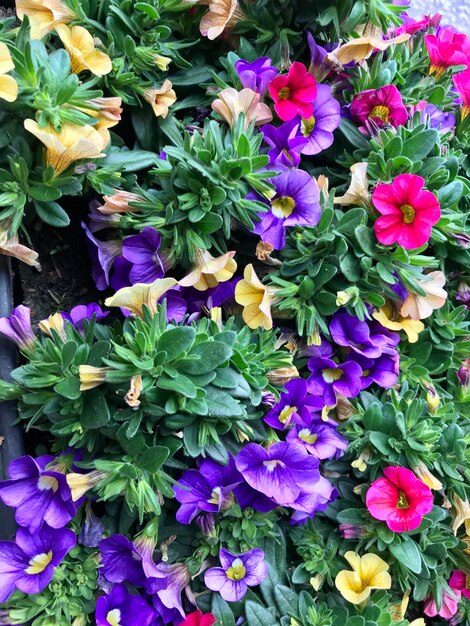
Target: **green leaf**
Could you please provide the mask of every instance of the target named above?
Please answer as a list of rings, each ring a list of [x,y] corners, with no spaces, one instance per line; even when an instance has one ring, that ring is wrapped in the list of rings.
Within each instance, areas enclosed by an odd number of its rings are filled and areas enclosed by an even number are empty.
[[[166,360],[171,361],[177,357],[189,351],[193,344],[196,336],[196,329],[189,326],[182,327],[176,327],[166,331],[159,338],[157,346],[159,351],[165,351],[167,355]]]
[[[157,380],[157,387],[163,389],[169,390],[188,398],[196,398],[197,394],[197,388],[188,377],[181,375],[175,378],[163,375]]]
[[[208,409],[208,416],[217,417],[226,417],[230,418],[241,417],[244,413],[243,408],[237,400],[233,398],[230,394],[220,389],[216,388],[209,384],[206,389],[206,401]]]
[[[393,543],[389,545],[389,549],[395,558],[407,568],[416,574],[420,574],[422,569],[422,564],[420,551],[415,542],[411,539],[404,538],[400,543]]]
[[[274,589],[274,595],[275,601],[279,609],[280,615],[298,616],[297,610],[298,598],[297,594],[293,590],[288,587],[284,585],[276,585]]]
[[[213,593],[212,596],[211,611],[216,619],[216,626],[235,626],[235,619],[231,610],[227,602],[221,597],[219,593]]]
[[[348,234],[352,234],[359,225],[366,221],[366,212],[361,208],[354,208],[348,210],[340,219],[334,230],[340,233]]]
[[[80,422],[85,429],[96,429],[101,428],[107,425],[110,419],[110,412],[105,397],[99,389],[93,389],[83,393],[83,406],[80,418]]]
[[[138,461],[139,467],[148,471],[153,474],[157,473],[169,457],[170,453],[170,449],[164,446],[154,446],[144,451]]]
[[[71,376],[66,378],[54,387],[54,391],[58,394],[68,399],[73,400],[77,399],[81,396],[80,387],[80,381],[77,377]]]
[[[55,202],[39,202],[35,200],[34,202],[34,206],[38,215],[43,222],[55,227],[64,227],[70,225],[70,219],[66,212]]]
[[[232,354],[232,348],[223,342],[217,341],[209,341],[198,344],[194,347],[189,355],[191,358],[196,356],[198,359],[181,361],[178,365],[178,369],[187,374],[201,375],[207,373],[223,364],[229,359]]]
[[[405,141],[403,146],[402,155],[408,157],[414,161],[418,161],[427,156],[434,146],[439,145],[439,132],[435,129],[427,129],[413,135]]]
[[[279,622],[275,620],[273,615],[274,611],[270,611],[261,606],[261,605],[251,601],[247,601],[245,607],[245,614],[248,626],[279,626]]]
[[[119,151],[113,151],[104,159],[100,163],[104,168],[109,166],[123,172],[133,172],[148,168],[157,163],[159,159],[159,155],[149,151],[139,150],[133,150],[123,149]]]

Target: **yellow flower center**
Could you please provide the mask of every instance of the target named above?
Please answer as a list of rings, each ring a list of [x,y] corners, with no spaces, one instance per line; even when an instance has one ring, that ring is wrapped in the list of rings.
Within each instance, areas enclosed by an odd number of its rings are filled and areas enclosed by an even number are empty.
[[[221,490],[219,487],[215,487],[217,488],[214,488],[211,494],[211,498],[208,502],[213,504],[218,505],[220,500]]]
[[[389,119],[389,114],[390,112],[388,107],[379,105],[380,106],[375,106],[371,111],[369,115],[369,118],[377,118],[381,120],[385,123],[388,123]]]
[[[121,613],[119,609],[114,609],[110,611],[109,611],[106,617],[106,619],[107,623],[111,626],[121,626],[121,622],[120,621],[121,617]]]
[[[290,95],[290,91],[289,87],[284,87],[280,89],[278,93],[278,99],[283,100],[288,99]]]
[[[301,132],[304,137],[309,137],[312,133],[315,127],[316,123],[315,117],[311,116],[310,118],[306,119],[302,119],[301,126]]]
[[[278,460],[271,460],[269,461],[264,461],[263,463],[266,468],[271,472],[274,471],[275,467],[279,464],[282,468],[285,464],[282,461]]]
[[[232,565],[226,572],[227,577],[231,580],[237,581],[241,580],[245,577],[246,573],[246,569],[241,560],[237,558],[233,561]]]
[[[367,370],[363,370],[362,376],[367,376],[369,375],[371,371],[370,369],[365,369]]]
[[[400,491],[399,496],[396,507],[399,509],[408,509],[409,505],[406,496],[404,492]]]
[[[286,406],[280,413],[279,417],[279,421],[283,424],[284,424],[291,418],[293,414],[297,412],[297,407],[293,406],[294,407]]]
[[[53,554],[51,550],[47,553],[42,553],[32,558],[29,562],[29,567],[25,571],[26,574],[33,575],[39,574],[43,572],[52,560]]]
[[[309,444],[313,444],[317,441],[318,437],[317,435],[313,433],[308,429],[307,428],[299,431],[298,436],[299,439]]]
[[[344,371],[339,368],[328,368],[322,371],[323,380],[324,378],[325,382],[330,383],[334,382],[338,380],[342,377]]]
[[[465,581],[465,589],[470,590],[470,576],[466,576]]]
[[[51,490],[55,493],[58,489],[58,482],[56,478],[49,476],[41,476],[38,481],[38,488],[42,491],[47,490]]]
[[[402,211],[404,218],[404,220],[405,224],[409,224],[413,222],[414,220],[415,215],[415,211],[413,207],[409,205],[405,204],[400,206],[400,210]]]
[[[272,209],[272,213],[277,217],[281,218],[285,218],[289,217],[292,213],[296,205],[295,201],[292,197],[286,196],[282,196],[275,199],[271,202]]]

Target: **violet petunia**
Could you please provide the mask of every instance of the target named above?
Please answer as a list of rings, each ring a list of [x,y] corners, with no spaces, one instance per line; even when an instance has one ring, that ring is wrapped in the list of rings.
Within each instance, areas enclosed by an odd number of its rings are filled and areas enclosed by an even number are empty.
[[[332,356],[334,352],[333,348],[329,342],[323,337],[320,337],[320,345],[310,345],[300,344],[298,347],[297,355],[299,358],[308,357],[321,357],[328,358]]]
[[[65,556],[76,544],[75,534],[70,530],[65,528],[55,529],[44,526],[39,532],[32,533],[25,528],[19,528],[16,535],[15,541],[0,541],[0,602],[4,602],[13,592],[15,588],[26,594],[33,594],[41,592],[52,580],[55,568],[61,563]]]
[[[338,492],[328,480],[322,476],[315,485],[315,491],[310,491],[302,492],[292,506],[294,512],[291,517],[290,524],[298,524],[303,523],[310,518],[314,517],[317,512],[325,510],[330,502],[338,496]]]
[[[96,603],[95,621],[97,626],[150,626],[156,614],[154,609],[150,607],[146,601],[138,595],[131,594],[129,590],[122,584],[115,584],[109,594],[99,597]]]
[[[62,317],[69,322],[78,330],[83,330],[85,320],[90,320],[93,316],[97,322],[98,321],[106,317],[109,313],[102,310],[100,306],[96,303],[90,303],[86,305],[78,305],[74,307],[68,312],[61,312]]]
[[[243,87],[251,89],[262,96],[266,93],[268,86],[272,79],[277,76],[278,70],[273,66],[270,58],[266,57],[261,57],[251,62],[241,59],[235,63],[235,67]]]
[[[249,587],[258,585],[266,578],[268,571],[264,552],[258,548],[249,551],[238,555],[230,553],[227,549],[222,548],[219,553],[219,557],[222,567],[216,567],[208,569],[205,573],[204,580],[206,587],[213,591],[218,591],[224,600],[231,602],[236,602],[242,599],[245,595]]]
[[[289,381],[285,386],[286,391],[281,394],[279,402],[264,416],[264,420],[267,424],[276,429],[283,430],[289,426],[291,422],[300,423],[310,423],[312,410],[321,412],[322,406],[319,404],[317,399],[307,395],[307,382],[301,378],[297,378]]]
[[[303,490],[313,490],[315,484],[319,479],[319,461],[309,454],[303,446],[286,442],[276,442],[267,450],[257,443],[250,443],[239,452],[236,459],[237,468],[251,487],[257,491],[272,499],[281,506],[290,506],[298,497]]]
[[[344,452],[348,445],[348,441],[341,435],[337,431],[335,422],[332,420],[317,419],[312,421],[307,425],[299,424],[295,424],[293,428],[288,431],[286,438],[288,442],[295,443],[303,445],[310,454],[321,460],[339,458]]]
[[[182,563],[177,563],[169,565],[165,563],[161,563],[159,567],[166,580],[166,585],[162,588],[153,589],[151,578],[147,586],[148,593],[155,593],[166,608],[170,610],[177,610],[181,617],[185,617],[185,612],[182,603],[182,593],[184,592],[191,603],[195,604],[194,598],[190,589],[189,584],[191,580],[191,575],[186,565]]]
[[[387,389],[392,387],[397,383],[399,372],[399,355],[396,351],[393,355],[387,354],[383,354],[379,357],[372,359],[367,358],[359,354],[351,354],[351,358],[359,364],[363,371],[361,378],[361,386],[363,390],[368,387],[373,383],[377,384],[381,387]]]
[[[308,364],[311,374],[308,380],[308,389],[311,394],[321,396],[327,406],[335,406],[337,401],[335,395],[340,394],[348,398],[357,396],[361,390],[361,380],[362,370],[358,363],[352,361],[348,361],[338,365],[333,360],[324,358],[315,358],[309,360]]]
[[[331,86],[318,84],[317,87],[317,95],[313,104],[313,114],[310,118],[304,119],[297,117],[296,120],[298,124],[298,136],[302,137],[306,140],[305,144],[301,147],[301,154],[314,155],[330,147],[333,143],[334,139],[333,132],[339,127],[341,120],[341,108],[339,102],[331,96]]]
[[[0,333],[15,343],[20,349],[28,351],[33,349],[36,339],[31,324],[31,312],[29,308],[23,305],[20,305],[13,309],[10,315],[0,318]]]
[[[165,275],[165,268],[164,261],[159,254],[159,250],[161,243],[161,236],[153,227],[147,226],[141,230],[139,234],[126,237],[123,241],[122,246],[122,255],[132,266],[129,273],[129,277],[131,284],[144,283],[151,283]]]
[[[332,68],[326,61],[328,50],[318,44],[317,44],[311,32],[307,32],[307,38],[310,54],[311,62],[310,60],[309,72],[312,73],[317,81],[317,86],[330,72]]]
[[[307,147],[308,139],[298,134],[299,122],[296,118],[282,124],[278,127],[268,124],[264,125],[261,130],[265,142],[270,148],[268,154],[270,161],[270,165],[279,164],[286,167],[291,167],[299,165],[301,152]]]
[[[81,223],[82,227],[85,231],[87,238],[87,243],[92,262],[92,276],[97,288],[101,291],[105,290],[110,284],[110,273],[116,258],[120,256],[122,251],[122,242],[118,240],[101,241],[95,238],[84,222]]]
[[[445,112],[434,105],[425,101],[420,101],[415,105],[410,107],[410,117],[413,117],[415,113],[419,112],[421,123],[428,123],[430,128],[435,128],[443,133],[455,130],[456,122],[456,117],[454,113],[450,112]]]
[[[44,456],[34,459],[30,456],[24,456],[13,460],[9,466],[10,480],[0,481],[0,499],[8,506],[15,508],[15,518],[18,525],[26,527],[33,533],[39,532],[45,521],[51,528],[62,528],[73,518],[76,512],[76,506],[72,499],[72,494],[64,473],[46,469],[47,465],[56,459],[52,456]]]
[[[345,347],[349,347],[355,352],[369,358],[375,358],[381,355],[389,346],[389,335],[371,331],[376,329],[375,325],[371,327],[367,321],[361,321],[356,317],[344,311],[339,311],[333,316],[329,327],[331,335],[336,344]]]

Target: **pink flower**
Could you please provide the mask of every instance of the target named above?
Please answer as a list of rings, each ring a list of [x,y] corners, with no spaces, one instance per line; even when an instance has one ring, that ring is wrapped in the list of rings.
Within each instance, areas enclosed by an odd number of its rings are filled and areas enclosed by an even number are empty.
[[[449,585],[452,590],[460,592],[466,597],[464,598],[470,599],[470,578],[462,571],[458,570],[454,570],[449,581]]]
[[[355,95],[351,103],[350,112],[353,119],[362,125],[362,130],[368,132],[367,125],[369,121],[373,121],[380,128],[384,127],[387,123],[395,127],[406,124],[408,117],[408,113],[406,108],[403,103],[401,95],[396,86],[392,85],[388,85],[377,89],[366,90]]]
[[[268,87],[269,93],[275,103],[274,108],[279,117],[284,121],[292,120],[298,113],[303,118],[307,119],[313,117],[313,103],[317,94],[315,77],[308,72],[306,67],[302,63],[294,62],[290,68],[288,74],[275,77],[270,83]]]
[[[470,112],[470,68],[465,71],[457,74],[453,76],[453,81],[456,88],[462,101],[461,116],[463,120]]]
[[[404,21],[402,25],[397,28],[393,31],[393,36],[395,37],[405,33],[412,35],[423,30],[427,30],[431,27],[436,29],[438,27],[442,17],[442,15],[438,13],[432,16],[425,16],[419,21],[405,13],[400,16]]]
[[[430,617],[434,617],[438,615],[448,620],[456,614],[458,609],[458,602],[461,597],[461,592],[454,589],[455,598],[447,592],[443,592],[441,608],[438,610],[434,599],[432,596],[428,596],[424,601],[424,608],[423,610],[424,614]]]
[[[385,522],[390,529],[395,532],[405,532],[413,530],[419,527],[423,516],[431,511],[433,504],[433,498],[431,490],[425,483],[418,479],[411,470],[398,466],[394,467],[390,466],[384,469],[384,476],[373,482],[366,495],[366,505],[372,517]]]
[[[423,38],[430,58],[430,73],[435,73],[438,77],[442,75],[447,68],[457,65],[463,65],[468,66],[470,61],[470,40],[465,34],[456,32],[450,27],[440,29],[438,35],[427,35]]]
[[[383,245],[390,245],[396,242],[407,249],[416,249],[426,243],[430,238],[432,226],[438,222],[441,214],[439,202],[433,193],[423,189],[425,182],[422,177],[412,174],[402,174],[397,176],[391,184],[381,184],[377,186],[372,195],[373,206],[383,215],[376,220],[374,227],[377,238]]]

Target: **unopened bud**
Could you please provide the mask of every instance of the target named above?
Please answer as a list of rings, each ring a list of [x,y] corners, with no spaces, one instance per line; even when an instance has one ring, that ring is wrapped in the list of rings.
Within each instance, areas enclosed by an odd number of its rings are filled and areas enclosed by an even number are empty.
[[[266,376],[268,380],[271,384],[284,385],[291,380],[299,377],[299,372],[295,366],[291,366],[287,367],[283,367],[272,370],[268,372]]]

